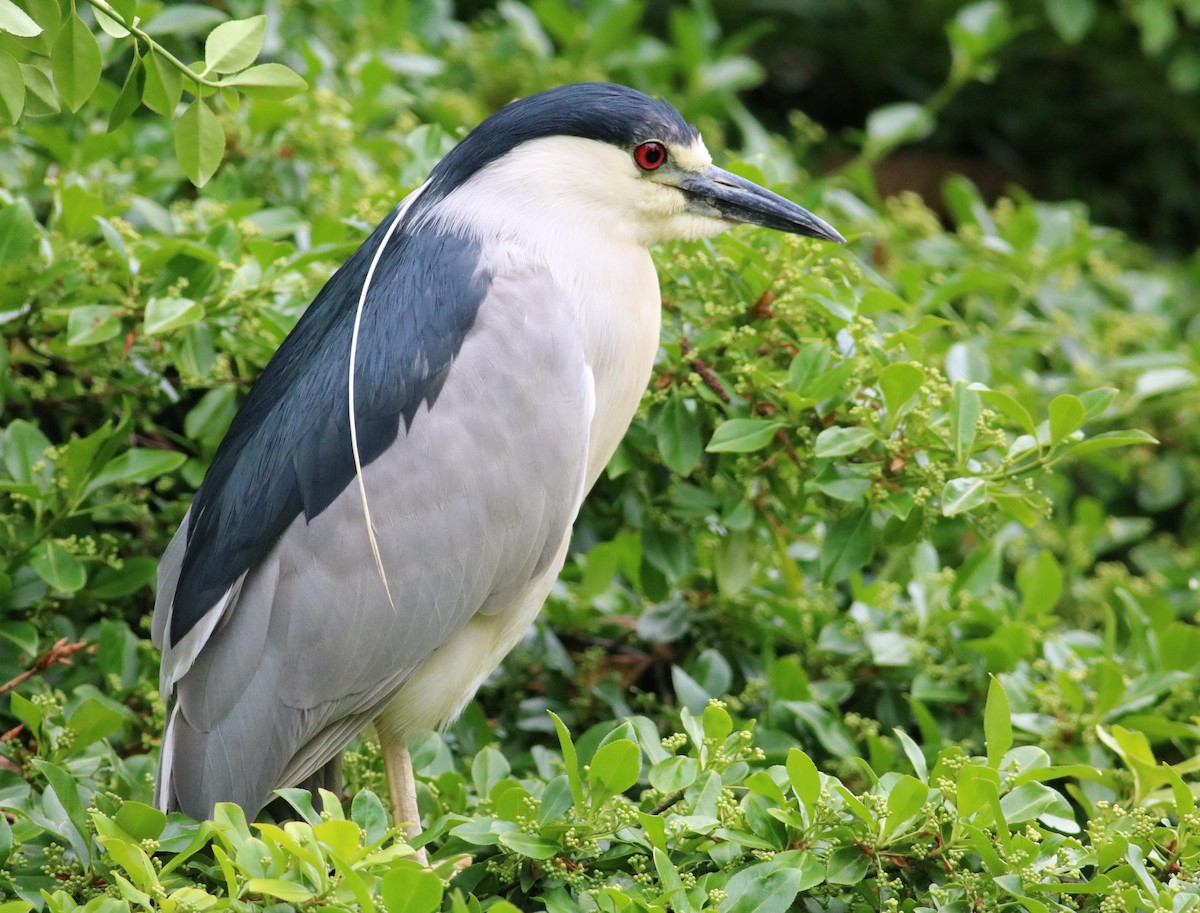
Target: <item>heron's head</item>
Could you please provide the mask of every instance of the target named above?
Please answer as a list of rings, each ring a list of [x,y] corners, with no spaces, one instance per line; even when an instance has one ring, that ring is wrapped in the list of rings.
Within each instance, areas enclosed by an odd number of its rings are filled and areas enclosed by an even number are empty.
[[[418,207],[441,208],[463,222],[482,221],[545,225],[560,233],[590,228],[646,244],[669,239],[711,237],[741,222],[837,242],[844,240],[836,230],[804,208],[752,182],[715,166],[699,134],[670,104],[621,85],[585,82],[549,90],[508,105],[479,125],[432,171]]]

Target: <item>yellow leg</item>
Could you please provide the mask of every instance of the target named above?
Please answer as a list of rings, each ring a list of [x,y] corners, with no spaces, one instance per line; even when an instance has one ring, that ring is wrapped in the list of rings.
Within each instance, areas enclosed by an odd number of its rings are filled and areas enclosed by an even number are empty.
[[[402,828],[410,843],[420,836],[422,832],[416,794],[414,773],[407,745],[402,736],[387,738],[382,727],[377,727],[380,734],[381,746],[395,825]],[[421,847],[417,852],[416,859],[423,864],[427,863],[425,851]]]

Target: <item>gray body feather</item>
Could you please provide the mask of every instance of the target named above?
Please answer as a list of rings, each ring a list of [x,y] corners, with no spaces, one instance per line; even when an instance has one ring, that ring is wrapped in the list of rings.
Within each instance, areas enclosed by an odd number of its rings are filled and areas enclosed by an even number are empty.
[[[160,776],[160,804],[203,818],[217,801],[235,801],[252,813],[270,801],[272,790],[307,780],[338,757],[346,742],[373,718],[438,649],[480,616],[522,615],[514,625],[527,626],[558,571],[586,485],[593,382],[581,339],[545,266],[509,263],[495,274],[434,405],[423,404],[393,444],[364,469],[364,483],[394,605],[390,603],[372,555],[357,484],[351,481],[319,516],[297,515],[261,562],[235,582],[214,616],[192,628],[199,642],[168,644],[171,607],[187,538],[186,520],[162,560],[154,629],[156,643],[165,649],[164,682],[178,678]],[[429,708],[433,722],[443,715],[440,708]]]

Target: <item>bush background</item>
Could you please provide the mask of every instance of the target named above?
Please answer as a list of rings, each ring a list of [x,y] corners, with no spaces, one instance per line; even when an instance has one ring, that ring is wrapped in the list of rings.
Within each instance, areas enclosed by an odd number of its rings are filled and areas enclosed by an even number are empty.
[[[145,30],[137,42],[92,5],[33,0],[1,7],[0,160],[0,606],[0,897],[0,911],[265,908],[641,910],[1189,910],[1197,905],[1197,500],[1197,93],[1200,83],[1196,3],[1147,0],[1111,7],[1096,2],[641,4],[615,2],[169,4],[114,2],[112,15]],[[388,831],[377,749],[367,735],[350,752],[345,817],[316,815],[295,795],[302,823],[248,827],[230,807],[197,831],[148,807],[163,712],[147,630],[155,565],[245,391],[329,273],[467,128],[513,97],[579,79],[612,79],[665,95],[700,127],[722,164],[771,184],[832,221],[851,240],[843,249],[743,228],[707,244],[667,245],[656,252],[664,294],[663,350],[640,416],[579,520],[570,563],[536,627],[453,727],[414,746],[432,870],[420,868]],[[209,63],[210,91],[174,69],[164,55]]]

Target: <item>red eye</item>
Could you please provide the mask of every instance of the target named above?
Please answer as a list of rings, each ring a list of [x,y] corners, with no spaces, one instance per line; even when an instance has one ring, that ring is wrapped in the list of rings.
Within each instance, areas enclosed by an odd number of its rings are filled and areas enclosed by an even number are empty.
[[[635,162],[639,168],[645,171],[652,171],[657,169],[667,161],[667,149],[662,143],[655,141],[650,141],[641,144],[636,147],[633,154]]]

